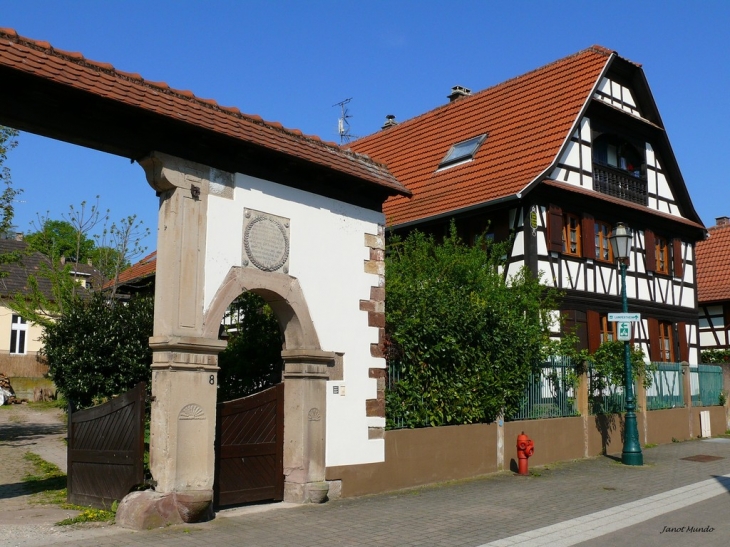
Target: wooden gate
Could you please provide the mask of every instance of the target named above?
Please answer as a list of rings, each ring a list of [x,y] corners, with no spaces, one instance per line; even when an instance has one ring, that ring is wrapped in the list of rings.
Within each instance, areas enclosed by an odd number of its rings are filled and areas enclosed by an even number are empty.
[[[265,500],[282,501],[284,486],[283,463],[283,408],[284,384],[281,383],[264,391],[244,398],[218,404],[217,415],[215,483],[215,506],[223,506]]]
[[[69,503],[108,509],[114,500],[120,500],[144,480],[144,429],[146,384],[141,382],[132,390],[102,405],[69,414],[67,460],[68,464],[67,485]]]

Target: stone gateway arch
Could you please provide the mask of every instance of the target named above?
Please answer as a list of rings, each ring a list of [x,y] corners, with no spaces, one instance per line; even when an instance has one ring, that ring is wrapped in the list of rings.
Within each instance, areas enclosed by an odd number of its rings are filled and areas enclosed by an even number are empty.
[[[384,166],[332,144],[193,95],[83,57],[0,28],[0,124],[125,157],[139,163],[159,202],[158,238],[152,373],[151,468],[156,490],[135,497],[137,507],[154,505],[163,517],[173,508],[187,521],[206,517],[212,500],[218,354],[226,345],[218,337],[220,323],[229,304],[245,290],[262,295],[275,313],[284,336],[284,452],[285,500],[307,502],[313,484],[324,482],[326,468],[384,461],[384,362],[381,346],[384,323],[383,201],[392,195],[409,193]]]

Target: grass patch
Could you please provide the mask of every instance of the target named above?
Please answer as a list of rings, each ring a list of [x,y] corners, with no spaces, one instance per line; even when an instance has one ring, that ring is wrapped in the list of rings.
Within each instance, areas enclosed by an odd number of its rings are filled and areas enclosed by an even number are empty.
[[[653,448],[659,445],[655,444],[657,443],[648,443],[644,445],[644,448],[649,449],[649,448]]]
[[[62,520],[56,524],[60,526],[90,522],[114,522],[118,502],[114,502],[110,510],[96,509],[67,503],[67,487],[66,475],[55,464],[48,462],[36,454],[28,451],[24,456],[25,460],[31,462],[34,467],[34,472],[24,475],[23,480],[34,494],[32,503],[50,505],[57,505],[63,509],[79,511],[80,515]]]

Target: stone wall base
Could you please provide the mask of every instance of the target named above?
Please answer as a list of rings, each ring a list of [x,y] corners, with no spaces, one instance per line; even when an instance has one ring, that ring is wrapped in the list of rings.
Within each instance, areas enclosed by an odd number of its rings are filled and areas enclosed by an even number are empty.
[[[164,527],[174,524],[203,522],[214,518],[212,501],[214,496],[212,491],[197,491],[162,493],[149,490],[129,493],[118,506],[115,523],[121,527],[139,530],[146,530]]]

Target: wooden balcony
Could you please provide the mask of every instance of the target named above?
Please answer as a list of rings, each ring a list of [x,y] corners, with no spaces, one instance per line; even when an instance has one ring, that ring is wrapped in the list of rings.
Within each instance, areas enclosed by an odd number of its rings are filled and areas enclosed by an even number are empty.
[[[643,205],[648,205],[647,190],[647,183],[645,179],[640,176],[635,176],[628,172],[623,170],[600,164],[593,163],[593,189],[598,192],[625,200]]]

